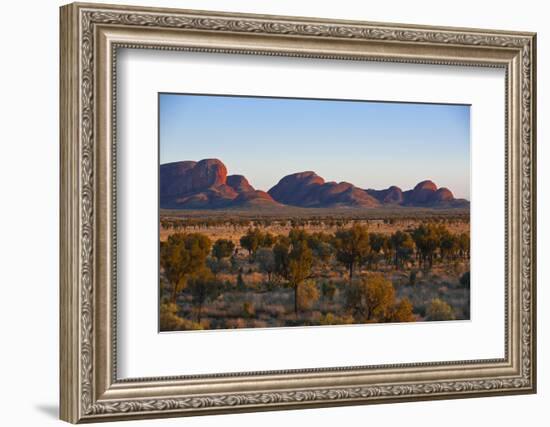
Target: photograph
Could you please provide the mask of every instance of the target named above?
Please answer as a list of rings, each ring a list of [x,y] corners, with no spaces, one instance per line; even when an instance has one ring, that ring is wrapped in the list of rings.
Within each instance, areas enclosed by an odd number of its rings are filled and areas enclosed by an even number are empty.
[[[160,332],[199,330],[470,320],[470,105],[199,94],[158,93],[159,184],[159,328]]]

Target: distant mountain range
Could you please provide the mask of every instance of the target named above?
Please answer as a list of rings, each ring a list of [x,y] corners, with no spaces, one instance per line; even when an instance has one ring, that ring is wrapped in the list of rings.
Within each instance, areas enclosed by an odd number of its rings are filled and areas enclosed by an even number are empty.
[[[192,161],[183,161],[164,164],[160,166],[160,207],[168,209],[216,209],[231,208],[254,209],[275,209],[290,206],[309,208],[357,208],[404,207],[457,208],[469,208],[469,201],[455,198],[448,188],[438,188],[432,181],[426,180],[419,183],[411,190],[403,191],[395,185],[383,190],[363,189],[346,182],[327,182],[313,171],[300,172],[285,176],[267,192],[255,189],[243,175],[227,175],[227,168],[219,159],[205,159],[198,162]]]

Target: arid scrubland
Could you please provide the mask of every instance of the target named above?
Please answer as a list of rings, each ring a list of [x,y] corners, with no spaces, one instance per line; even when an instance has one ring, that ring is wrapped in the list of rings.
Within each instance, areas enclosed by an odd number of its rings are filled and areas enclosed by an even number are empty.
[[[199,212],[161,212],[160,231],[160,331],[303,326],[397,322],[458,320],[470,319],[469,247],[470,243],[469,216],[467,212],[423,211],[402,213],[398,210],[384,213],[371,212],[368,216],[351,211],[344,214],[303,215],[298,211],[282,216],[251,216],[231,211],[205,217]]]

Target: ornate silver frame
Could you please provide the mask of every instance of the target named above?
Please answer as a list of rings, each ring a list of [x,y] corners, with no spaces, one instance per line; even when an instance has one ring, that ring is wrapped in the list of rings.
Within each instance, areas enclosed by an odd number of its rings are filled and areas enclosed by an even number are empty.
[[[60,300],[60,349],[61,419],[74,423],[97,421],[360,404],[527,393],[536,392],[535,286],[536,274],[535,68],[536,36],[531,33],[360,22],[89,4],[73,4],[61,7],[61,32],[60,133],[61,137]],[[506,338],[504,359],[246,373],[186,377],[119,380],[116,374],[116,266],[115,151],[116,53],[118,47],[182,50],[340,59],[503,67],[506,71],[506,188]]]

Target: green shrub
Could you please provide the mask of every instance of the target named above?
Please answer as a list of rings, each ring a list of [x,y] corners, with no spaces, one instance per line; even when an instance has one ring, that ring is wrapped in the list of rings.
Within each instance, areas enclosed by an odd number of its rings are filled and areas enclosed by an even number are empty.
[[[433,298],[427,308],[426,313],[426,320],[435,321],[455,320],[454,310],[449,304],[442,300],[438,298]]]
[[[388,321],[393,322],[411,322],[416,320],[413,311],[413,306],[408,298],[403,298],[396,304],[392,308],[388,317]]]
[[[353,316],[349,315],[337,316],[330,312],[324,315],[321,315],[319,322],[320,325],[334,325],[351,324],[355,323]]]
[[[193,330],[202,330],[203,326],[201,324],[183,318],[178,315],[179,308],[176,304],[172,303],[168,303],[160,305],[160,331],[170,331]]]

